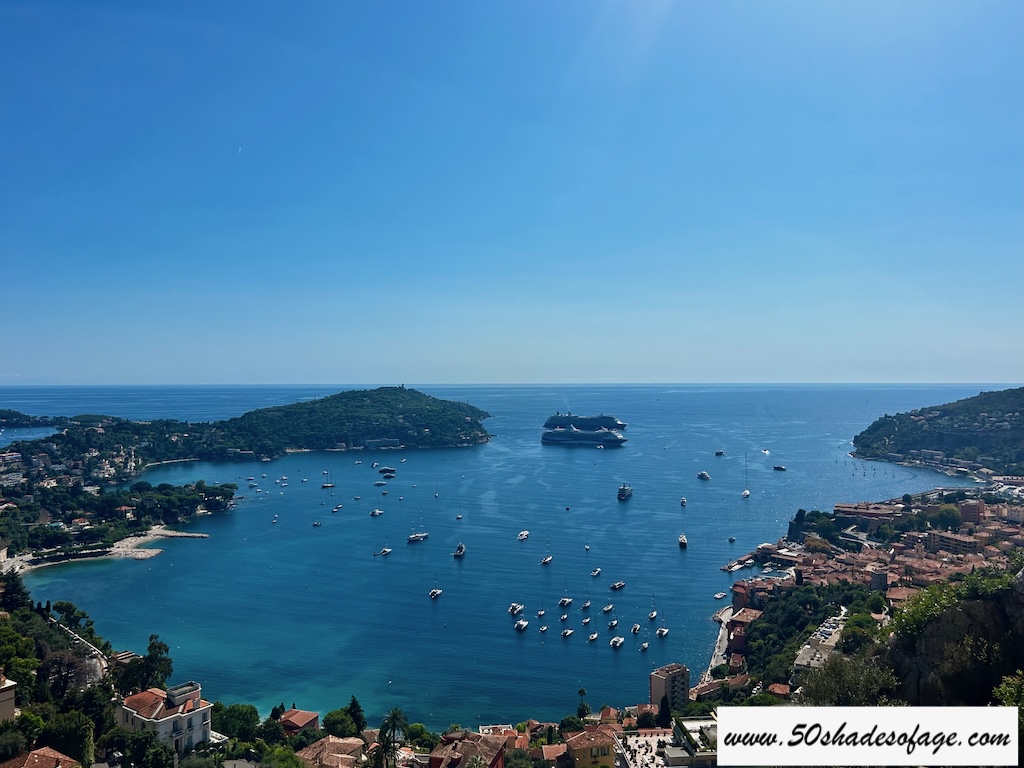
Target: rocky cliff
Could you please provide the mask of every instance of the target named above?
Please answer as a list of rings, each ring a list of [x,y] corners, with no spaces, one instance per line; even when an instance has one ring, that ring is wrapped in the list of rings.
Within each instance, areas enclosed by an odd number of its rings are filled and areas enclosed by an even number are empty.
[[[890,649],[890,658],[897,676],[902,682],[900,695],[911,704],[924,706],[967,705],[979,706],[991,703],[993,689],[1003,677],[1024,668],[1024,569],[1014,579],[1011,587],[990,598],[970,600],[949,607],[927,624],[912,642],[895,642]]]

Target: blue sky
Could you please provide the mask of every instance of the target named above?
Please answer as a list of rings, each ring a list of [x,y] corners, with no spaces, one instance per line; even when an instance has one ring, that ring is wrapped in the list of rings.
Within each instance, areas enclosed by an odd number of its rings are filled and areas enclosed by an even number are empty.
[[[1017,2],[555,2],[59,3],[0,1],[0,296],[6,321],[0,383],[336,383],[371,384],[589,382],[1024,382],[1024,4]]]

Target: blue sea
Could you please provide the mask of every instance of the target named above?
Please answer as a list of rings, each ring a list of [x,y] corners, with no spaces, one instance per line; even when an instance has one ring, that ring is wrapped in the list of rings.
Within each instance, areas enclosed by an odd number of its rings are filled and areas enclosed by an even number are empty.
[[[706,667],[719,629],[710,617],[722,604],[712,596],[751,571],[728,574],[719,567],[763,542],[778,540],[797,508],[831,510],[834,503],[886,499],[943,486],[973,485],[935,472],[849,458],[852,437],[879,416],[961,399],[1002,385],[569,385],[565,386],[420,386],[428,394],[470,403],[490,412],[491,443],[468,449],[298,453],[271,462],[170,464],[151,469],[144,476],[150,483],[237,482],[242,497],[234,510],[194,520],[183,528],[209,538],[164,540],[158,558],[68,564],[30,572],[25,580],[35,600],[70,600],[88,612],[115,648],[143,652],[153,632],[170,645],[175,681],[199,680],[208,699],[255,704],[264,716],[278,702],[326,713],[357,696],[372,723],[393,706],[429,728],[562,717],[575,711],[583,687],[593,708],[646,702],[649,670],[673,661],[689,665],[695,677]],[[0,387],[0,406],[36,415],[108,414],[130,418],[223,419],[261,407],[297,402],[351,388],[316,386],[95,387]],[[568,448],[540,444],[541,425],[552,412],[612,414],[628,423],[626,445],[618,449]],[[517,633],[507,609],[511,602],[525,603],[529,630]],[[381,488],[374,460],[397,468],[397,477]],[[612,634],[600,608],[609,602],[621,626]],[[617,502],[616,490],[623,481],[635,488],[631,500]],[[422,526],[430,538],[410,545],[406,536]],[[574,598],[563,622],[556,602],[565,595]],[[621,649],[608,647],[614,633],[627,638]],[[468,549],[461,560],[451,556],[459,541]],[[688,534],[688,550],[676,546],[680,532]],[[444,593],[434,601],[427,596],[435,583]],[[668,637],[654,637],[663,618]],[[387,545],[394,551],[387,557],[373,555]],[[334,480],[334,489],[321,489],[325,476]],[[252,475],[262,492],[246,487]],[[660,620],[646,620],[653,606]]]

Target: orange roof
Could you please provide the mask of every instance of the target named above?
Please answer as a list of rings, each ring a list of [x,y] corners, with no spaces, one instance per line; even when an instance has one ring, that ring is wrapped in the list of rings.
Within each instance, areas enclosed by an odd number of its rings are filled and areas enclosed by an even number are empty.
[[[178,716],[211,706],[210,702],[199,698],[191,698],[187,699],[177,706],[171,705],[164,690],[157,688],[151,688],[145,691],[135,694],[124,699],[123,704],[126,708],[133,710],[137,716],[148,719],[157,720]]]
[[[318,719],[318,712],[305,711],[296,709],[290,709],[281,715],[280,722],[287,728],[301,729],[307,727]]]
[[[80,768],[80,763],[68,756],[50,747],[43,747],[18,756],[0,764],[0,768]]]
[[[567,746],[573,750],[587,749],[599,746],[614,746],[615,741],[613,737],[601,730],[595,730],[591,731],[586,731],[572,735],[566,741]]]
[[[542,757],[545,760],[553,761],[563,754],[567,751],[567,746],[565,742],[560,744],[546,745],[542,745],[541,749]]]

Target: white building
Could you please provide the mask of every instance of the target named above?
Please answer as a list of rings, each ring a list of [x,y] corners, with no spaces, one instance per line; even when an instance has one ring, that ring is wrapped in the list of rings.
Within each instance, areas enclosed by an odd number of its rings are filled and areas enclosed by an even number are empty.
[[[180,755],[201,743],[221,741],[223,737],[211,730],[212,703],[202,699],[200,683],[190,682],[165,690],[154,688],[125,698],[118,711],[118,725],[129,731],[150,731],[155,733],[159,741],[172,747]]]

